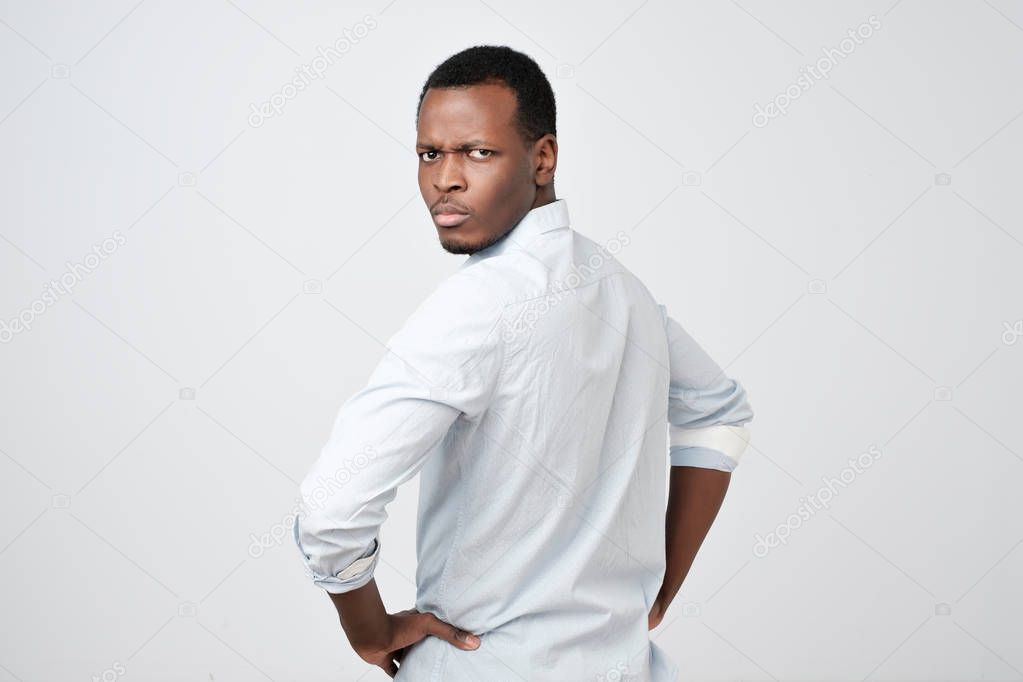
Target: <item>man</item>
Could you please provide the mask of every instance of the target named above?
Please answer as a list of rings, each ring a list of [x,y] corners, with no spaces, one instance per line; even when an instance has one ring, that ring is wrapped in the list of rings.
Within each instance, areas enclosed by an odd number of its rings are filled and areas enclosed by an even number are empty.
[[[397,679],[415,682],[675,680],[678,669],[648,637],[673,600],[720,506],[732,472],[747,442],[752,411],[742,386],[728,377],[606,247],[571,229],[566,201],[556,198],[553,182],[557,161],[554,97],[549,82],[532,59],[507,47],[479,46],[456,54],[437,67],[422,89],[417,117],[418,184],[445,250],[470,257],[431,293],[387,344],[389,349],[363,388],[342,405],[325,448],[300,486],[306,509],[295,521],[294,536],[309,574],[334,602],[344,631],[357,654]],[[398,486],[420,472],[416,609],[387,614],[372,576],[382,550],[379,531]],[[672,464],[666,517],[664,500],[666,459]]]

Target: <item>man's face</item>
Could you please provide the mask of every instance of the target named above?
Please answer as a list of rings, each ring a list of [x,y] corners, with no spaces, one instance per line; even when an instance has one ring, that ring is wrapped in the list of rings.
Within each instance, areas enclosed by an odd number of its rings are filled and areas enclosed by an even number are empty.
[[[506,234],[532,207],[537,194],[533,149],[523,141],[514,121],[517,106],[514,91],[502,84],[480,84],[459,88],[430,88],[422,100],[417,131],[418,179],[421,193],[431,213],[443,248],[453,254],[469,254],[493,244]]]

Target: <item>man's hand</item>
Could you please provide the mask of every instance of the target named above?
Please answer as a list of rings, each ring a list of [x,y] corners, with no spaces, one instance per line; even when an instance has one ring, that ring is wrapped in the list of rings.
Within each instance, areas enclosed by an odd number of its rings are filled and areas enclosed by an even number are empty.
[[[367,662],[380,667],[392,678],[397,674],[398,667],[412,646],[430,634],[437,637],[463,650],[473,650],[479,647],[480,641],[478,637],[444,622],[432,614],[410,609],[387,615],[387,627],[382,641],[353,644],[356,653]]]
[[[433,635],[463,650],[473,650],[479,647],[480,641],[478,637],[444,622],[431,613],[410,609],[392,614],[387,613],[381,599],[374,578],[366,584],[346,593],[328,594],[336,609],[343,629],[354,651],[366,662],[379,666],[392,678],[396,675],[398,667],[412,646],[429,635]]]
[[[648,615],[648,630],[651,630],[657,627],[662,621],[664,614],[663,606],[659,599],[654,602]]]

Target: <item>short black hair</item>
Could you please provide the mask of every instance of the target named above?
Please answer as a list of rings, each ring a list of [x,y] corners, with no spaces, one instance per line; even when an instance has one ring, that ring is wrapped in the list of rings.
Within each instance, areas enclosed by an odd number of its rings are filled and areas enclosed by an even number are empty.
[[[481,45],[468,48],[448,58],[434,69],[427,79],[420,94],[416,112],[416,126],[418,127],[420,108],[429,88],[457,87],[497,82],[508,86],[515,94],[517,103],[516,124],[524,141],[528,144],[549,133],[556,136],[556,108],[554,94],[548,79],[535,61],[527,55],[506,46]]]

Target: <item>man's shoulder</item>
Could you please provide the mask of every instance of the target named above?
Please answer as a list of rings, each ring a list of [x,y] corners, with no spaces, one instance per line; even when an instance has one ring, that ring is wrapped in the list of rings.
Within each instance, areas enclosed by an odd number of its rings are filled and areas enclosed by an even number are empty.
[[[526,252],[518,250],[511,250],[502,254],[472,263],[460,269],[450,278],[452,290],[475,289],[477,293],[482,292],[504,307],[517,303],[540,294],[544,290],[547,274],[547,267],[540,261]]]
[[[443,280],[425,296],[396,332],[387,341],[386,346],[400,356],[417,359],[419,365],[426,365],[439,356],[444,358],[444,371],[433,369],[439,375],[461,367],[472,358],[484,354],[497,347],[499,326],[506,305],[483,280],[471,272],[457,271]],[[439,376],[434,378],[437,385],[442,385],[450,378],[442,380]]]
[[[637,282],[641,288],[643,281],[615,256],[628,246],[631,240],[625,231],[620,231],[606,240],[598,241],[573,229],[562,234],[571,238],[549,243],[551,249],[539,256],[524,249],[510,249],[491,257],[464,265],[456,274],[460,283],[453,283],[453,288],[475,285],[485,289],[505,306],[520,303],[555,292],[578,287],[584,287],[608,276],[619,276]]]
[[[483,276],[483,272],[475,272],[467,267],[454,272],[439,282],[433,290],[428,293],[413,313],[412,317],[443,318],[449,320],[498,316],[507,303],[494,279]]]

